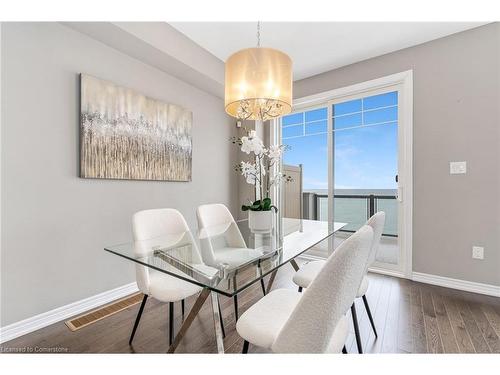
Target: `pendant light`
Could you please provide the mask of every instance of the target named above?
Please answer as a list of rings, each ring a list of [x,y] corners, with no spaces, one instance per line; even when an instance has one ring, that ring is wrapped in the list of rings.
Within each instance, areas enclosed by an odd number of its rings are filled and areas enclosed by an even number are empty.
[[[257,25],[257,47],[244,49],[235,53],[228,58],[225,65],[225,109],[228,114],[240,120],[260,120],[264,121],[282,116],[291,112],[292,106],[292,61],[287,54],[275,49],[260,47],[260,21]]]

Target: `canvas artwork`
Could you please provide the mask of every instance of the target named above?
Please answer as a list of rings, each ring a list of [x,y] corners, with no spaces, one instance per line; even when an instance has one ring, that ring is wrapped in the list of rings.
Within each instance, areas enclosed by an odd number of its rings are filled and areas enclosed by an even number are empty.
[[[169,104],[145,96],[131,89],[118,86],[112,83],[87,75],[81,74],[81,153],[80,158],[81,178],[123,179],[181,181],[191,181],[192,161],[192,112],[174,104]]]

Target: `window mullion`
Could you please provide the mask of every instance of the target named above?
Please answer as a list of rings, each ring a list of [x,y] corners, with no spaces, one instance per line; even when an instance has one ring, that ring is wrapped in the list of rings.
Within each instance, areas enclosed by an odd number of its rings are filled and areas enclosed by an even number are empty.
[[[361,126],[364,126],[364,98],[362,98],[361,101]]]
[[[305,125],[305,112],[306,111],[302,112],[302,118],[303,132],[303,136],[307,135],[306,134]]]

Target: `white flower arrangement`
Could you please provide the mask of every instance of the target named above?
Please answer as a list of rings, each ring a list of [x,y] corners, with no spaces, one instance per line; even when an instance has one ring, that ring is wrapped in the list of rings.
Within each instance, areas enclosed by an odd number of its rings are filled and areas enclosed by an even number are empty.
[[[276,145],[266,148],[263,142],[257,135],[255,131],[251,130],[244,136],[240,138],[235,137],[231,139],[233,143],[241,146],[241,151],[248,155],[252,155],[252,161],[242,161],[235,166],[235,170],[241,173],[247,183],[255,186],[255,192],[259,191],[261,199],[252,201],[251,200],[249,205],[242,205],[242,210],[245,211],[249,210],[254,211],[269,211],[274,208],[276,210],[278,209],[273,205],[269,196],[271,187],[280,183],[283,181],[288,182],[292,181],[291,177],[281,173],[276,174],[272,179],[270,175],[270,171],[273,166],[279,164],[286,146],[282,145]]]
[[[253,130],[248,133],[248,136],[245,136],[241,138],[241,151],[247,153],[245,154],[249,154],[253,152],[255,155],[259,155],[263,153],[265,150],[264,145],[261,139],[256,135],[256,132],[257,131]]]

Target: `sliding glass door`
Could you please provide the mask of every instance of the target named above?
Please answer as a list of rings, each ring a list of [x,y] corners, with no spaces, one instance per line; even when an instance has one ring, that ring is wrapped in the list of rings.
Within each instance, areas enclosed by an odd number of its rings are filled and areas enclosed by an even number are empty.
[[[377,271],[406,276],[411,270],[411,71],[400,74],[338,90],[297,101],[294,112],[276,122],[278,129],[278,142],[288,146],[283,159],[283,172],[293,174],[298,177],[294,182],[284,187],[282,204],[284,216],[323,221],[332,227],[334,222],[346,223],[329,244],[323,244],[308,254],[312,256],[326,257],[347,237],[362,226],[368,218],[378,211],[386,212],[386,224],[374,267]],[[406,189],[406,200],[401,192]]]
[[[379,263],[385,263],[392,266],[397,266],[399,262],[397,181],[398,177],[398,91],[391,89],[371,95],[366,93],[353,99],[340,99],[333,102],[332,111],[334,170],[335,193],[334,198],[334,221],[348,223],[343,229],[345,235],[357,230],[377,211],[384,211],[386,215],[386,223],[376,259]]]
[[[328,106],[320,106],[291,114],[282,118],[281,127],[282,143],[287,146],[283,159],[282,171],[289,176],[294,180],[284,185],[283,208],[284,217],[324,221],[327,226],[328,214],[328,130]],[[326,243],[317,246],[308,253],[322,258],[328,255],[328,247]]]

